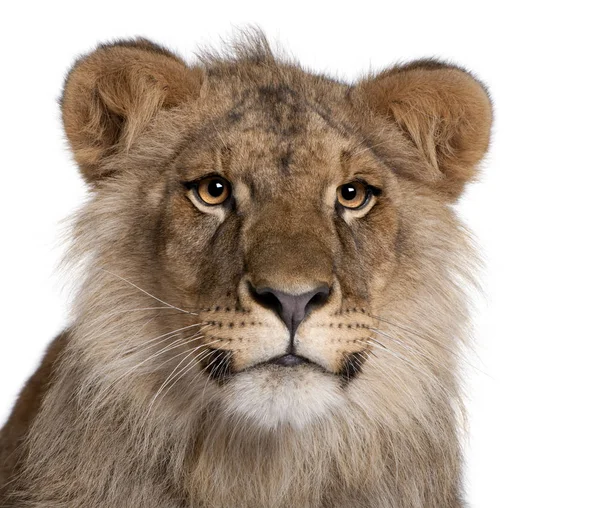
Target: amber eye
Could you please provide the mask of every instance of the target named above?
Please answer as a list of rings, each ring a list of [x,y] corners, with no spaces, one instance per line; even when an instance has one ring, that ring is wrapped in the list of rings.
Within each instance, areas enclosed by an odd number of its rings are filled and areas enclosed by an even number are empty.
[[[351,209],[358,209],[367,203],[370,197],[370,191],[366,184],[358,181],[345,184],[337,188],[337,199],[340,204],[346,208]]]
[[[223,204],[228,198],[231,191],[231,187],[228,181],[221,177],[217,176],[211,176],[203,179],[194,185],[194,188],[198,198],[206,205],[213,206]]]

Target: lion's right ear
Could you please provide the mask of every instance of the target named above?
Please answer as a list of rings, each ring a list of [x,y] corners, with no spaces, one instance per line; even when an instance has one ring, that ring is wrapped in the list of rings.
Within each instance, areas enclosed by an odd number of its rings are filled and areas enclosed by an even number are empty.
[[[402,66],[393,67],[361,82],[356,86],[356,93],[374,113],[393,122],[420,153],[423,163],[412,168],[401,168],[406,176],[426,184],[451,200],[457,199],[467,183],[475,178],[478,165],[489,147],[492,119],[492,103],[484,86],[469,73],[455,66],[432,60],[421,60]]]
[[[202,74],[198,68],[191,68],[181,59],[169,51],[145,39],[136,39],[102,45],[76,62],[67,77],[61,101],[62,118],[66,134],[75,158],[86,181],[93,183],[107,175],[108,171],[103,169],[102,163],[105,158],[129,146],[160,109],[175,107],[199,95],[202,82]]]

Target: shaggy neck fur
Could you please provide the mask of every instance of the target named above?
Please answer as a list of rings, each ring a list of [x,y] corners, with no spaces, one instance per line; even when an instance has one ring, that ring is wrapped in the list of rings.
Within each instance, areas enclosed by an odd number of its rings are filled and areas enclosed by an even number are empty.
[[[98,234],[91,235],[88,220],[98,221],[91,206],[79,221],[78,242],[95,246],[78,254],[97,266],[101,258],[111,271],[92,269],[79,292],[70,342],[63,356],[57,376],[30,434],[29,448],[36,450],[36,460],[29,463],[23,477],[22,506],[53,508],[78,506],[241,507],[461,507],[460,478],[460,449],[457,430],[460,402],[456,368],[460,342],[455,339],[464,335],[464,308],[455,302],[465,301],[458,284],[448,283],[464,270],[448,254],[457,248],[456,238],[436,252],[440,259],[424,259],[437,273],[419,303],[406,301],[401,315],[393,313],[394,303],[381,313],[394,327],[381,322],[382,330],[397,335],[398,325],[406,331],[424,329],[423,316],[437,308],[453,309],[434,318],[430,314],[424,334],[413,333],[414,348],[400,351],[406,362],[382,354],[371,357],[369,367],[346,388],[348,402],[338,411],[299,430],[284,426],[270,432],[252,426],[249,422],[227,417],[221,410],[218,387],[206,378],[202,393],[184,378],[167,396],[155,400],[156,390],[165,378],[156,378],[147,352],[123,353],[133,344],[138,345],[171,330],[161,325],[156,311],[122,312],[118,310],[156,308],[156,301],[113,274],[126,272],[134,281],[136,275],[115,260],[120,258]],[[118,236],[118,228],[97,228]]]

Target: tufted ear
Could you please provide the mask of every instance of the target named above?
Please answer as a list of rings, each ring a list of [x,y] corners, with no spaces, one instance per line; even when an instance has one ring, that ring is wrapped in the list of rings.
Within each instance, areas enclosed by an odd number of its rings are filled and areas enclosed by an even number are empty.
[[[160,109],[174,107],[198,95],[202,81],[201,70],[188,67],[184,61],[169,51],[147,40],[142,38],[101,45],[94,51],[78,60],[70,71],[65,82],[61,103],[62,117],[66,134],[75,158],[87,182],[96,182],[108,174],[101,164],[105,158],[129,146],[144,129]]]
[[[408,176],[422,181],[432,186],[450,198],[455,199],[460,195],[466,183],[475,177],[477,165],[486,153],[489,144],[492,119],[492,105],[485,89],[470,73],[459,68],[430,60],[422,60],[388,70],[358,84],[357,91],[366,103],[374,112],[395,122],[402,132],[417,148],[425,163],[419,170],[412,168]]]

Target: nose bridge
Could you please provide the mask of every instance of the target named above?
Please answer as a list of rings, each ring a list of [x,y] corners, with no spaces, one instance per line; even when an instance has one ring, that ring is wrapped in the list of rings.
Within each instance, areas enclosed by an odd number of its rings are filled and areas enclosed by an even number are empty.
[[[246,248],[245,257],[247,274],[255,287],[266,287],[292,294],[303,294],[321,285],[331,286],[333,276],[332,233],[325,217],[316,209],[308,209],[286,203],[273,203],[262,210],[260,214],[246,232]]]

